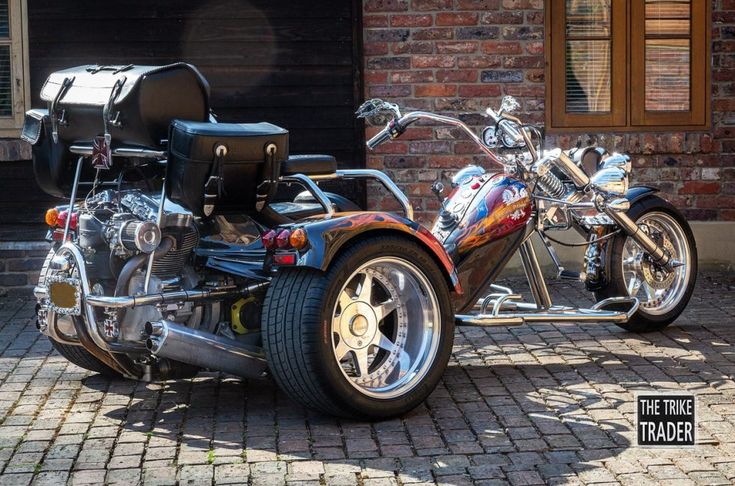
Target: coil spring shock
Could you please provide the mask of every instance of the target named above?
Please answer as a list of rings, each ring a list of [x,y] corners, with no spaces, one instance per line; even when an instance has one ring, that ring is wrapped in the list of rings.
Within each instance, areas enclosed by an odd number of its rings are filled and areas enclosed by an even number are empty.
[[[561,180],[550,171],[548,171],[537,179],[537,183],[542,190],[551,197],[558,199],[562,198],[565,193],[564,185]]]

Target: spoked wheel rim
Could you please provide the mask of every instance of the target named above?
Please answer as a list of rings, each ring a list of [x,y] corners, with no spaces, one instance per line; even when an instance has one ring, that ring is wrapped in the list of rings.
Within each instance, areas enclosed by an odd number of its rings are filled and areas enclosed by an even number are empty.
[[[674,269],[670,272],[666,272],[650,261],[645,252],[632,238],[628,237],[624,244],[622,257],[622,272],[628,294],[640,300],[640,310],[651,315],[663,315],[675,308],[686,293],[690,276],[691,251],[683,229],[673,217],[664,212],[650,212],[639,218],[636,223],[659,244],[663,246],[674,261]]]
[[[403,395],[419,384],[429,371],[436,357],[440,338],[441,316],[437,295],[426,276],[413,263],[394,257],[381,257],[369,261],[356,270],[346,281],[339,293],[333,309],[331,330],[334,358],[348,382],[361,393],[374,398],[389,399]]]

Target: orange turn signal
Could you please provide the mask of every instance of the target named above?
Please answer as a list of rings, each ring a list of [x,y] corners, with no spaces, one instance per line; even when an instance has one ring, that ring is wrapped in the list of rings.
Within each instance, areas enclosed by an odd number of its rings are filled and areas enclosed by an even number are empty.
[[[308,240],[306,232],[301,228],[295,230],[290,234],[289,238],[289,242],[291,246],[295,249],[300,250],[304,248],[307,244]]]
[[[59,212],[56,208],[52,208],[47,210],[45,214],[45,221],[48,226],[55,227],[58,221]]]

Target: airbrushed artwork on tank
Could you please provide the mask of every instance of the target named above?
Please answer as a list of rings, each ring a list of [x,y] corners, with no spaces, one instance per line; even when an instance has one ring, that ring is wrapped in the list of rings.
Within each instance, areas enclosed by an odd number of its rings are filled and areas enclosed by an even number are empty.
[[[456,228],[445,240],[445,245],[453,255],[460,257],[469,251],[501,238],[523,228],[531,215],[532,209],[531,199],[526,185],[522,182],[498,173],[482,186],[469,204],[469,207],[459,221]]]

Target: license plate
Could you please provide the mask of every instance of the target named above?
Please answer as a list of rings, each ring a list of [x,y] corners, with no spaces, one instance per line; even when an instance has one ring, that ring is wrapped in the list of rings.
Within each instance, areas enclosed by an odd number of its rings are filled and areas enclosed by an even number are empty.
[[[81,293],[78,279],[51,276],[47,281],[48,284],[50,309],[60,314],[71,315],[81,315]]]

